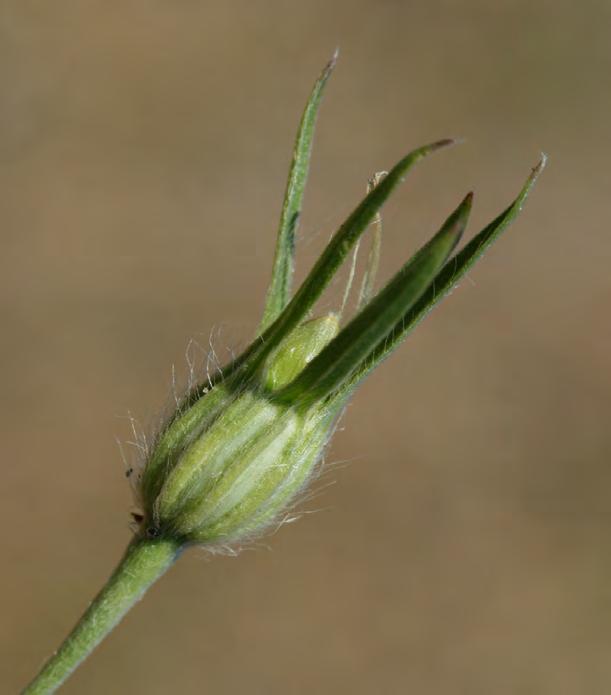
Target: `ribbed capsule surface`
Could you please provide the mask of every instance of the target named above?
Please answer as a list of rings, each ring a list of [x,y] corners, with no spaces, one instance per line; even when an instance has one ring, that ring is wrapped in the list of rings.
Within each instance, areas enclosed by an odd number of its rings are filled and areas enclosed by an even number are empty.
[[[320,457],[341,407],[338,403],[319,403],[307,408],[275,401],[274,393],[297,376],[303,369],[338,332],[338,320],[333,314],[302,323],[269,357],[259,378],[253,382],[235,388],[234,392],[221,382],[218,393],[214,388],[193,405],[202,421],[186,412],[174,421],[160,439],[148,462],[155,470],[144,471],[145,527],[148,535],[169,535],[185,541],[212,544],[236,542],[255,536],[273,521],[279,518],[310,476]],[[212,404],[207,410],[200,405],[208,398]]]

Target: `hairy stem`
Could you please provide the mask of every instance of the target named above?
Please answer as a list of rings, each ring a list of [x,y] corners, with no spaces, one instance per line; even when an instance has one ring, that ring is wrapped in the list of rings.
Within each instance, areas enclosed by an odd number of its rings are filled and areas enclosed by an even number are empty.
[[[95,648],[101,641],[120,621],[127,612],[143,595],[150,586],[169,569],[179,554],[181,548],[174,540],[135,540],[129,545],[125,554],[114,572],[71,632],[59,648],[50,658],[36,677],[23,691],[22,695],[41,695],[55,692],[74,670]]]

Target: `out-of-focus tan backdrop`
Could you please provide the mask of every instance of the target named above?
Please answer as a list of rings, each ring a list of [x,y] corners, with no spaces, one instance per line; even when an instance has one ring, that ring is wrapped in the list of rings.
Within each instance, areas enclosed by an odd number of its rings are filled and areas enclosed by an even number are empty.
[[[127,540],[130,496],[115,438],[129,439],[128,412],[150,426],[168,397],[172,362],[184,374],[186,344],[192,337],[205,348],[212,333],[217,353],[245,344],[254,331],[270,269],[275,231],[296,125],[313,80],[337,45],[342,53],[323,105],[299,242],[300,277],[365,188],[371,172],[388,167],[408,149],[441,136],[464,136],[467,143],[423,162],[385,209],[384,278],[433,231],[468,189],[477,190],[471,233],[506,206],[544,150],[550,163],[521,218],[454,294],[360,390],[327,457],[332,466],[305,518],[233,560],[192,552],[156,587],[65,687],[66,695],[367,693],[595,695],[611,691],[611,405],[610,238],[609,229],[610,3],[592,0],[355,2],[11,1],[0,8],[1,436],[0,692],[16,693],[66,633],[119,557]],[[342,291],[339,280],[321,306],[335,306]]]

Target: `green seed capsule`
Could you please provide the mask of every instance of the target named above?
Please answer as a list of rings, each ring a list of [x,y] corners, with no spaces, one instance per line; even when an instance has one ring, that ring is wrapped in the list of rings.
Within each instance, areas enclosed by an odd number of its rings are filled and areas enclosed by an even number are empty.
[[[155,484],[158,491],[145,515],[149,535],[165,534],[190,542],[225,543],[253,536],[280,515],[311,474],[322,453],[335,417],[341,408],[336,404],[317,405],[304,412],[290,405],[274,402],[274,392],[294,380],[338,332],[339,321],[336,315],[310,320],[297,327],[268,357],[262,371],[262,377],[236,389],[236,395],[228,399],[232,385],[220,384],[221,396],[213,389],[192,406],[201,416],[201,423],[187,411],[182,417],[191,423],[190,429],[183,427],[183,437],[175,437],[177,454],[167,456],[165,466],[158,463]],[[160,462],[162,458],[157,448],[152,452],[151,461]],[[215,407],[206,409],[198,405],[208,399],[212,400]],[[167,452],[167,434],[160,438],[162,451]],[[226,405],[213,417],[217,402]]]

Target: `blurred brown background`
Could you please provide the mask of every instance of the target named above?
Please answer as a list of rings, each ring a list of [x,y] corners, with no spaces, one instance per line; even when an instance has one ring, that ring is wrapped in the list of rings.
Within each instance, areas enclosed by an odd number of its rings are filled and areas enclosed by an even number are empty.
[[[468,189],[477,191],[472,233],[510,201],[543,149],[551,161],[522,217],[462,286],[365,385],[352,404],[329,454],[331,486],[307,505],[314,513],[235,559],[192,553],[183,559],[64,688],[66,694],[250,693],[592,694],[611,692],[611,432],[609,427],[611,367],[609,190],[611,5],[608,1],[259,2],[8,0],[0,6],[1,425],[3,450],[0,514],[3,568],[0,574],[0,693],[16,693],[61,639],[110,571],[127,541],[130,496],[115,438],[129,439],[128,411],[149,426],[168,397],[172,362],[184,373],[184,349],[190,337],[206,346],[212,331],[217,352],[245,344],[255,328],[269,274],[274,237],[296,125],[313,79],[338,44],[342,54],[322,109],[299,244],[300,275],[363,192],[371,172],[387,167],[410,148],[443,136],[465,136],[467,143],[422,163],[385,209],[384,277],[433,231]],[[342,287],[339,281],[322,306],[335,306]]]

